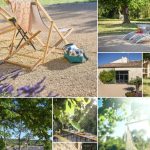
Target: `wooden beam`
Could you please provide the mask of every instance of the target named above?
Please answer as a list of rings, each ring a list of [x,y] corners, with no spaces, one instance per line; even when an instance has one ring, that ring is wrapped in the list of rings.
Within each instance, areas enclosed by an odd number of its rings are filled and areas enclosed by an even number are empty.
[[[25,54],[17,53],[15,54],[17,55],[27,57],[35,59],[39,59],[39,57],[37,57]]]
[[[14,33],[11,44],[9,51],[9,54],[10,56],[13,50],[14,44],[16,37],[17,29],[15,29]]]
[[[9,60],[4,60],[4,62],[5,62],[19,66],[22,66],[20,67],[31,69],[31,66],[23,64]]]
[[[34,69],[42,63],[42,59],[40,59],[29,69],[33,70]]]
[[[64,36],[64,38],[61,38],[54,46],[56,47],[61,44],[61,42],[65,40],[71,33],[73,29],[70,29]],[[68,41],[67,40],[67,42],[68,42]],[[67,43],[66,42],[66,44],[67,44]]]
[[[47,55],[49,47],[50,40],[53,27],[54,22],[52,22],[50,27],[47,40],[46,47],[44,51],[43,62],[44,63],[46,55]]]
[[[0,31],[0,35],[10,32],[16,29],[15,28],[15,27],[8,29],[1,32]],[[0,30],[1,30],[1,29],[0,28]]]
[[[19,50],[25,46],[34,38],[36,37],[34,36],[36,36],[42,31],[37,31],[35,34],[28,39],[21,45],[12,53],[12,55],[16,54]]]

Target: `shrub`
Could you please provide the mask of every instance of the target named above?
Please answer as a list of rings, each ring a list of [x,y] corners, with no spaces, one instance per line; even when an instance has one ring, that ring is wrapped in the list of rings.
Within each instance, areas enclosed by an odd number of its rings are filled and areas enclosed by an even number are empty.
[[[1,139],[0,140],[0,150],[6,150],[4,141]]]
[[[134,92],[129,92],[125,93],[126,97],[142,97],[142,92],[139,92],[137,93],[133,91]]]
[[[136,89],[136,93],[139,93],[140,86],[142,85],[142,78],[141,78],[137,76],[135,79],[131,79],[131,82],[130,80],[129,84],[134,85],[135,85]]]
[[[107,71],[105,70],[101,72],[100,71],[99,78],[101,81],[102,82],[107,84],[108,83],[115,83],[116,82],[115,79],[115,70],[113,70]]]
[[[44,150],[51,150],[52,148],[52,143],[49,141],[45,141],[44,144]]]

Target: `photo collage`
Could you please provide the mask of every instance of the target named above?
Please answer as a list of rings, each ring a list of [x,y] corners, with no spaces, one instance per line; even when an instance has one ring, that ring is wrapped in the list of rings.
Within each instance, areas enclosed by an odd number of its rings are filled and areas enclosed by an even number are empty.
[[[150,150],[150,8],[150,0],[0,0],[0,150]]]

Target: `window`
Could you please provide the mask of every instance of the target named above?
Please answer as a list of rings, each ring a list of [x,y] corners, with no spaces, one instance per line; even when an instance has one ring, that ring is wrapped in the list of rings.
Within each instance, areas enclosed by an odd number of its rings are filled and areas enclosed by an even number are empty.
[[[128,81],[128,71],[116,71],[116,82],[119,83],[127,83]]]

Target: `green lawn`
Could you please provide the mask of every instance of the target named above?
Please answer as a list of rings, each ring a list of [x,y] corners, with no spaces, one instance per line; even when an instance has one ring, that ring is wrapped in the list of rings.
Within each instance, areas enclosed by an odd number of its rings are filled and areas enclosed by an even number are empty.
[[[52,4],[66,3],[70,3],[79,2],[96,2],[96,0],[39,0],[43,5]],[[4,6],[6,4],[2,1],[4,0],[0,0],[0,6]]]
[[[136,23],[149,23],[147,22],[149,21],[145,20],[140,21],[142,20],[131,21],[131,24],[122,24],[122,21],[118,19],[99,19],[98,26],[99,35],[103,35],[114,34],[122,34],[130,32],[136,30],[137,26],[136,27]]]
[[[148,96],[150,96],[150,79],[143,79],[143,95],[147,97]]]

